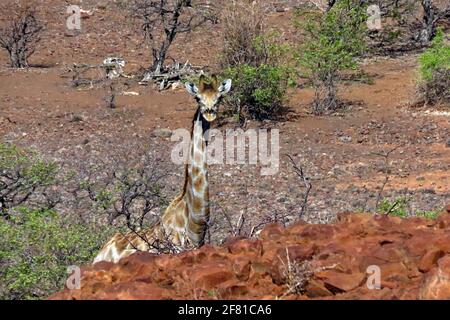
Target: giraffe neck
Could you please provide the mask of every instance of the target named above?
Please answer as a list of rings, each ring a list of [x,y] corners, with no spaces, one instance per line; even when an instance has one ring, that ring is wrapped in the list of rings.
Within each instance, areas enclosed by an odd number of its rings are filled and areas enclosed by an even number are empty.
[[[194,117],[191,138],[191,142],[189,156],[189,160],[186,169],[185,194],[184,195],[188,209],[188,220],[186,228],[186,233],[188,237],[194,244],[199,246],[203,244],[209,218],[209,200],[208,177],[206,157],[207,154],[204,134],[209,128],[209,123],[204,119],[198,110]]]

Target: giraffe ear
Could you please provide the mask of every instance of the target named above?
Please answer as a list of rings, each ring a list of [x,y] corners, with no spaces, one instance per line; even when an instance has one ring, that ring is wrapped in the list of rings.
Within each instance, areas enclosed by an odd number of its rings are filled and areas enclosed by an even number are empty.
[[[223,81],[218,90],[222,95],[226,94],[230,91],[232,83],[232,80],[230,79],[228,79]]]
[[[186,89],[190,94],[195,96],[197,95],[199,91],[197,87],[194,83],[190,82],[187,82],[185,85]]]
[[[218,76],[214,74],[211,78],[211,84],[212,88],[216,91],[218,91],[219,87],[219,81],[217,77]]]

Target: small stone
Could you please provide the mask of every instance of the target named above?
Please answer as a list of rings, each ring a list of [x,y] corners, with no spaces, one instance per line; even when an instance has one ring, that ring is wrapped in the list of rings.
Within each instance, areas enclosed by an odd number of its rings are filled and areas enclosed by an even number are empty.
[[[339,137],[339,141],[346,143],[347,142],[352,142],[352,137],[348,136],[341,136],[343,137]]]
[[[153,135],[157,137],[168,138],[172,136],[172,131],[169,129],[156,129],[153,131]]]

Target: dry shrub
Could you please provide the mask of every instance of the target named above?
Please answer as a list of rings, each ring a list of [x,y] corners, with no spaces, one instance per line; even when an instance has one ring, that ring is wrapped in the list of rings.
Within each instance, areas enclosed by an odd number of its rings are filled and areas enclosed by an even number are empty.
[[[134,0],[130,2],[129,9],[133,18],[139,21],[145,40],[151,51],[153,63],[143,81],[144,83],[166,72],[165,62],[168,57],[168,52],[173,43],[180,34],[189,33],[208,22],[216,22],[216,10],[214,5],[208,1],[196,0],[198,1],[184,0]]]
[[[232,67],[247,64],[245,65],[257,66],[266,62],[268,58],[268,53],[266,48],[260,46],[256,46],[255,42],[264,37],[266,30],[266,20],[263,7],[258,2],[245,0],[239,2],[233,1],[224,8],[222,19],[222,23],[224,27],[224,31],[223,35],[224,43],[221,60],[222,67]]]
[[[40,35],[43,29],[43,25],[41,21],[38,20],[35,9],[36,5],[30,2],[26,2],[22,4],[19,2],[16,9],[9,22],[4,28],[0,30],[0,46],[7,51],[10,59],[10,64],[12,68],[23,68],[29,66],[28,61],[29,57],[34,53],[37,45],[41,39]]]
[[[430,79],[426,82],[422,83],[418,86],[418,90],[419,100],[428,105],[434,105],[442,103],[449,104],[450,102],[450,68],[445,70],[438,70],[434,71]]]
[[[287,288],[286,295],[294,294],[296,295],[300,295],[304,294],[305,290],[311,279],[314,274],[314,268],[312,262],[308,260],[298,261],[291,261],[288,250],[286,247],[286,263],[280,258],[281,263],[283,268],[283,274],[284,282]]]

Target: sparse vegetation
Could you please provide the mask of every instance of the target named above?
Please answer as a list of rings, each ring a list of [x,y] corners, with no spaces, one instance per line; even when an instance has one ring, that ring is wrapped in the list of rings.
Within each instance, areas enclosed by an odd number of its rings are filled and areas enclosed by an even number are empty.
[[[125,157],[128,161],[121,162],[120,160],[115,161],[114,166],[98,164],[98,168],[89,169],[89,172],[78,178],[81,182],[79,187],[75,192],[75,197],[79,199],[86,198],[96,212],[103,216],[107,216],[110,223],[115,222],[118,226],[123,226],[132,231],[137,231],[147,226],[155,220],[156,216],[159,211],[153,213],[153,217],[151,217],[153,210],[160,209],[167,204],[166,200],[162,193],[162,184],[159,182],[169,173],[156,170],[156,163],[150,154],[146,154],[140,159],[134,161]]]
[[[103,225],[101,227],[93,222],[89,223],[81,221],[73,216],[63,216],[52,210],[33,210],[22,207],[11,213],[9,219],[0,218],[0,299],[41,299],[54,292],[63,288],[64,282],[67,277],[67,267],[74,265],[80,266],[91,262],[94,256],[110,234],[111,229]]]
[[[82,220],[74,214],[61,215],[53,209],[60,200],[58,192],[56,196],[52,190],[56,184],[57,164],[42,159],[36,154],[8,144],[0,144],[0,288],[0,299],[35,299],[42,298],[54,291],[62,288],[63,282],[67,275],[66,268],[71,265],[79,265],[88,263],[104,241],[108,232],[108,227],[96,225],[92,220]]]
[[[422,217],[429,219],[435,219],[439,216],[441,211],[437,210],[431,211],[423,211],[419,210],[415,212],[410,212],[408,206],[410,199],[406,197],[397,197],[394,201],[390,201],[390,200],[386,198],[381,200],[376,210],[379,214],[386,214],[399,217],[406,218],[411,216],[415,216]]]
[[[426,104],[450,103],[450,45],[445,42],[445,34],[443,30],[439,29],[429,49],[426,50],[419,58],[419,68],[418,93],[421,101]]]
[[[382,199],[378,205],[377,209],[376,210],[378,213],[391,215],[394,216],[402,217],[404,218],[408,216],[408,212],[407,207],[408,199],[404,197],[399,197],[393,202],[389,201],[389,199]]]
[[[50,187],[54,184],[57,171],[57,164],[43,160],[38,155],[9,144],[0,144],[0,216],[8,216],[11,209],[16,207],[25,205],[33,207],[39,207],[53,208],[59,200],[58,195],[53,192]]]
[[[304,28],[306,42],[299,48],[298,60],[300,65],[311,80],[315,89],[315,96],[313,104],[313,111],[317,114],[336,111],[341,105],[338,95],[337,83],[339,79],[339,73],[344,70],[349,69],[355,69],[357,66],[356,58],[363,53],[366,46],[364,41],[366,30],[365,23],[366,15],[362,6],[354,6],[352,0],[340,0],[331,9],[324,13],[310,12],[307,17],[307,23],[302,23],[297,20],[296,25],[299,28]]]
[[[265,17],[261,7],[256,3],[234,3],[225,10],[224,21],[225,34],[221,61],[225,76],[233,79],[233,89],[227,101],[234,107],[234,113],[242,120],[246,117],[259,120],[275,118],[279,117],[283,114],[287,88],[294,83],[293,70],[290,60],[291,48],[289,44],[281,44],[276,40],[277,34],[267,32]]]
[[[300,295],[304,293],[308,284],[310,280],[314,274],[314,268],[312,264],[309,260],[298,261],[296,260],[292,261],[290,257],[288,249],[286,247],[286,262],[279,257],[282,266],[283,274],[284,281],[287,289],[286,295],[293,294]]]
[[[141,83],[145,83],[154,80],[168,80],[173,77],[178,78],[185,75],[181,70],[171,70],[165,64],[168,54],[169,49],[177,37],[181,34],[190,32],[209,21],[216,22],[216,14],[211,3],[207,1],[175,0],[134,0],[130,5],[131,15],[141,23],[141,29],[145,39],[151,51],[152,61],[152,65],[146,73]]]
[[[22,68],[29,67],[29,63],[28,60],[35,51],[37,45],[41,39],[40,35],[43,29],[43,24],[37,17],[36,13],[32,5],[20,6],[19,7],[11,18],[11,20],[7,26],[0,30],[0,47],[6,50],[8,53],[10,61],[10,66],[13,68]]]
[[[261,43],[258,47],[256,43],[258,39],[263,40],[267,30],[267,23],[263,8],[260,4],[253,4],[248,1],[238,2],[233,1],[225,8],[222,14],[222,20],[224,27],[223,41],[224,41],[221,53],[221,64],[223,68],[237,67],[243,65],[257,66],[266,63],[268,59],[268,55],[266,43]]]

